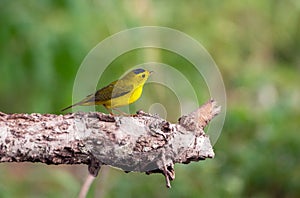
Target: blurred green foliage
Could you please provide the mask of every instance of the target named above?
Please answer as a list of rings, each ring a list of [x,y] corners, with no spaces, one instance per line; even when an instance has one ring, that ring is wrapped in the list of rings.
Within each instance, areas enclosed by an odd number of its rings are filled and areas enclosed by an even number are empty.
[[[148,0],[120,1],[99,1],[95,0],[81,1],[62,0],[64,1],[42,0],[15,1],[3,0],[0,3],[0,95],[0,110],[6,113],[22,112],[59,113],[60,109],[71,103],[73,83],[78,68],[89,51],[102,40],[115,33],[129,28],[146,25],[165,26],[179,30],[193,37],[204,45],[218,65],[223,77],[227,91],[228,108],[226,120],[222,134],[214,147],[216,155],[215,159],[187,165],[176,165],[176,179],[172,183],[173,189],[166,189],[163,177],[159,175],[145,175],[133,173],[126,174],[118,170],[110,169],[106,175],[97,179],[90,192],[89,197],[168,197],[300,197],[300,138],[299,133],[300,123],[300,4],[298,0],[276,1],[269,0],[239,1],[235,0],[223,1],[212,0],[198,1],[152,1]],[[0,197],[73,197],[78,193],[86,167],[76,168],[67,168],[30,164],[16,165],[0,164]],[[146,59],[137,52],[132,52],[116,60],[106,72],[105,83],[115,80],[111,74],[120,75],[130,66],[141,62]],[[159,51],[161,60],[182,70],[193,80],[193,72],[188,69],[186,61],[167,52]],[[145,94],[139,103],[151,96],[149,92],[150,86],[145,86]],[[210,97],[206,93],[199,97],[203,103]],[[175,108],[176,116],[168,119],[175,121],[178,116]],[[154,98],[166,97],[160,94]]]

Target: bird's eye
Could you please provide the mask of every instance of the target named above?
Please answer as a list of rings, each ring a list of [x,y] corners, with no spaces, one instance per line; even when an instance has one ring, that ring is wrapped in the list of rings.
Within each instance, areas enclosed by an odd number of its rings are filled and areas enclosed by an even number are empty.
[[[145,74],[143,74],[142,77],[143,79],[145,76]]]

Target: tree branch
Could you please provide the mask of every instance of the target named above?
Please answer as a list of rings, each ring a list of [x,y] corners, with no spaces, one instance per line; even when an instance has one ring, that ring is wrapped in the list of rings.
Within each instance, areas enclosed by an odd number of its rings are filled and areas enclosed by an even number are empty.
[[[48,164],[87,164],[89,171],[93,176],[97,176],[99,170],[102,165],[110,165],[121,169],[127,172],[133,171],[144,172],[148,174],[155,173],[161,173],[165,176],[167,187],[170,187],[170,180],[175,179],[174,163],[188,163],[214,157],[214,153],[208,136],[204,133],[204,129],[212,118],[220,112],[220,107],[212,100],[211,100],[195,111],[180,118],[178,124],[173,124],[156,116],[140,111],[134,116],[130,116],[108,115],[96,112],[84,113],[72,113],[64,115],[42,114],[35,113],[31,114],[8,114],[0,113],[0,162],[40,162]]]

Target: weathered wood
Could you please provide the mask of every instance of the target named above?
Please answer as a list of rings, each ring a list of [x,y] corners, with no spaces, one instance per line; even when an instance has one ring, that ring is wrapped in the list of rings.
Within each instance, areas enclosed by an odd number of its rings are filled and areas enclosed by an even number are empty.
[[[134,116],[130,116],[108,115],[96,112],[84,113],[73,113],[64,115],[42,114],[8,114],[0,113],[0,162],[40,162],[48,164],[85,164],[89,165],[89,172],[96,177],[101,165],[110,165],[121,169],[127,172],[133,171],[149,173],[163,173],[166,179],[167,186],[170,187],[170,180],[175,179],[174,163],[187,163],[215,157],[209,138],[204,132],[204,128],[212,118],[220,112],[220,109],[213,100],[211,100],[195,111],[188,115],[182,116],[177,124],[173,124],[156,116],[145,113],[141,111]]]

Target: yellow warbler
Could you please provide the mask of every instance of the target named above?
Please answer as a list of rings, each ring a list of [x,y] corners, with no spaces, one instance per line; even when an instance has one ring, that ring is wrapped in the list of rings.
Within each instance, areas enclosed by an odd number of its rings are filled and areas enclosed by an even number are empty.
[[[79,102],[65,108],[61,111],[64,111],[75,106],[81,105],[82,106],[98,105],[102,105],[111,113],[112,113],[111,109],[131,104],[140,98],[144,84],[152,72],[139,68],[140,69],[135,69],[128,73],[122,78],[113,82],[97,91],[93,94],[88,95],[88,96]]]

